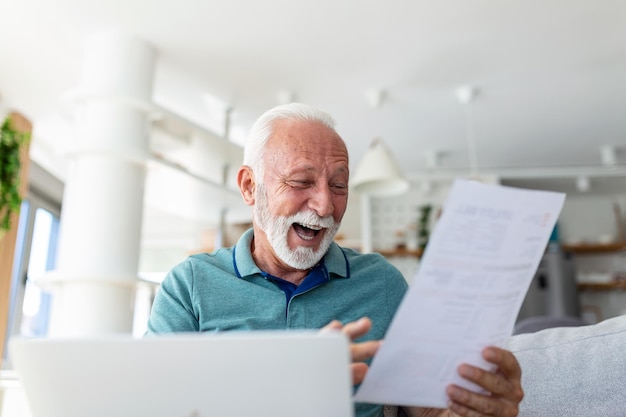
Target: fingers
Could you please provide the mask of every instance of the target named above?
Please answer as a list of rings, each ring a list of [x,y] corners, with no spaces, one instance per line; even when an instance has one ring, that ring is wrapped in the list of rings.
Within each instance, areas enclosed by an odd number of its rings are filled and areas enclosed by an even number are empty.
[[[493,373],[484,372],[484,371],[478,373],[479,380],[476,382],[493,394],[508,398],[512,401],[520,402],[523,397],[523,391],[521,385],[521,376],[522,372],[519,363],[512,352],[496,347],[488,347],[483,350],[483,358],[497,366],[497,372]]]
[[[336,331],[339,330],[348,336],[351,341],[353,341],[363,336],[369,332],[372,326],[371,320],[367,317],[363,317],[358,320],[343,325],[340,321],[336,320],[335,319],[319,330],[322,332]]]
[[[362,363],[355,363],[351,364],[351,369],[353,385],[356,385],[361,384],[368,370],[368,368],[367,364],[360,362]]]
[[[341,330],[343,326],[340,321],[336,320],[333,320],[325,326],[320,329],[320,332],[327,332]]]
[[[371,330],[372,324],[371,320],[367,317],[363,317],[358,320],[348,323],[343,327],[342,331],[353,341],[366,334]]]
[[[367,342],[353,343],[350,344],[350,352],[352,363],[351,368],[353,379],[353,384],[360,384],[364,378],[368,368],[367,364],[362,362],[373,357],[381,345],[381,341],[365,341]],[[363,318],[343,325],[337,320],[332,321],[321,329],[322,332],[335,331],[342,331],[352,341],[353,341],[365,335],[370,331],[372,324],[370,318]]]
[[[488,372],[482,369],[468,365],[461,365],[459,368],[460,375],[487,390],[492,396],[496,395],[515,399],[516,393],[516,386],[521,386],[521,370],[513,354],[507,351],[494,347],[490,347],[483,350],[483,358],[497,366],[497,372]]]
[[[515,380],[520,380],[522,371],[520,366],[516,358],[512,352],[496,347],[488,347],[483,350],[483,357],[488,361],[497,365],[500,372],[510,379]]]
[[[334,320],[325,326],[320,330],[323,332],[340,330],[349,337],[350,340],[353,341],[366,334],[371,328],[372,324],[370,318],[361,318],[361,319],[342,325],[340,321]],[[351,358],[353,362],[362,361],[369,359],[376,353],[380,346],[381,342],[379,341],[366,341],[368,342],[354,343],[350,343],[350,348]]]
[[[448,406],[449,410],[460,416],[473,417],[493,416],[506,417],[513,417],[518,415],[517,405],[506,400],[495,398],[491,396],[475,393],[457,386],[450,386],[445,390],[450,399]]]
[[[478,394],[457,386],[452,385],[447,388],[447,393],[451,401],[449,405],[450,410],[461,416],[500,416],[505,417],[517,415],[519,404],[523,398],[523,391],[521,385],[521,369],[515,357],[511,352],[495,347],[489,347],[483,350],[483,358],[497,366],[496,372],[489,372],[477,367],[464,364],[459,367],[459,374],[466,379],[473,382],[487,391],[489,395]]]
[[[369,342],[355,343],[351,344],[350,348],[351,356],[353,362],[358,361],[364,361],[374,356],[380,347],[382,342],[378,341],[367,341]]]

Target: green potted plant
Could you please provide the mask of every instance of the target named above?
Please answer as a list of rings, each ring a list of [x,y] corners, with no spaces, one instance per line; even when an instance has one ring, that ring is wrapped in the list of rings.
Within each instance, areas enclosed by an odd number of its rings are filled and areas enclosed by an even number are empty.
[[[419,207],[420,216],[418,220],[418,242],[419,248],[423,250],[426,246],[428,242],[430,235],[430,226],[431,214],[433,207],[430,203]]]
[[[10,222],[12,213],[20,211],[21,197],[19,192],[20,166],[21,168],[20,155],[21,146],[25,144],[30,138],[30,134],[21,132],[14,128],[10,117],[6,117],[2,123],[0,130],[0,238],[9,230],[11,226]]]

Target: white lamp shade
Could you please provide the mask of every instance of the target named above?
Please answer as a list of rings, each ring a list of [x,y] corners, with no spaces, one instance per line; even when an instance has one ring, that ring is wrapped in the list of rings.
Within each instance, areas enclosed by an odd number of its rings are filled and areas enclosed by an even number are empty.
[[[351,180],[351,184],[354,190],[360,193],[364,193],[376,197],[383,197],[399,195],[409,190],[410,185],[409,181],[405,179],[399,167],[393,159],[387,148],[380,139],[375,139],[370,146],[357,167],[354,175]]]

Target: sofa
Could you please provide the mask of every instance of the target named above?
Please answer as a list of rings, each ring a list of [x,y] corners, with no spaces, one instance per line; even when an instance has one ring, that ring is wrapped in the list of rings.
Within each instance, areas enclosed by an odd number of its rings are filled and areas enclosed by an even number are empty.
[[[626,416],[626,315],[605,320],[597,324],[575,327],[550,328],[536,332],[516,335],[511,337],[507,348],[515,354],[522,368],[522,382],[525,396],[520,406],[519,417],[549,417],[553,416],[584,417]]]

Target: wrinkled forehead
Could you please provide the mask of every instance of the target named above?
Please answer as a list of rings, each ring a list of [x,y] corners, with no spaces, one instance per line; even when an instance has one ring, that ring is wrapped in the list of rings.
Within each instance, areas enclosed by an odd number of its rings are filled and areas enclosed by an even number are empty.
[[[272,132],[269,137],[267,143],[267,150],[272,150],[295,151],[308,148],[323,147],[334,148],[335,152],[344,154],[347,160],[348,154],[346,144],[336,131],[319,121],[311,120],[283,119],[274,120]]]

